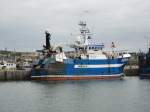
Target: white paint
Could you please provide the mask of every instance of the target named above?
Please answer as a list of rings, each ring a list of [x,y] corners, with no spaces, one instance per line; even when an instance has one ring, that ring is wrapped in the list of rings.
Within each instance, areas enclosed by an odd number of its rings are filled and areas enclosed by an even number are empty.
[[[56,56],[55,57],[57,62],[63,62],[64,59],[67,59],[66,56],[64,52],[63,52],[56,54]]]
[[[123,58],[130,58],[132,56],[129,54],[123,54]]]
[[[90,50],[88,51],[89,57],[89,59],[96,59],[94,60],[101,59],[107,59],[106,55],[102,53],[103,52],[99,50],[97,51]]]
[[[74,65],[74,68],[102,68],[115,67],[120,67],[124,64],[104,64],[102,65]]]

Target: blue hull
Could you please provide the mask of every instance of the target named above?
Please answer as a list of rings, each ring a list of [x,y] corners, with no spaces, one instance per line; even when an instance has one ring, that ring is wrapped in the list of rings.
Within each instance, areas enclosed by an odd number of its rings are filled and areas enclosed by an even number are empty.
[[[54,77],[58,78],[63,77],[81,77],[85,78],[89,77],[93,78],[94,77],[96,78],[101,77],[105,78],[106,77],[121,77],[123,74],[123,70],[125,65],[127,61],[127,59],[123,58],[117,58],[119,59],[114,59],[96,60],[89,60],[71,59],[67,59],[63,62],[65,63],[51,63],[47,68],[33,69],[32,72],[32,78],[39,77],[52,77],[50,78]]]
[[[150,78],[150,66],[140,66],[140,68],[139,72],[140,78]]]

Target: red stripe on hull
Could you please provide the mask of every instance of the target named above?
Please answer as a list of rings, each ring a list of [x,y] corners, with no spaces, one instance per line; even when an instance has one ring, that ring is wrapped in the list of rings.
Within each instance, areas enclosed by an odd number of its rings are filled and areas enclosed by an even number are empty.
[[[93,80],[106,79],[118,79],[122,77],[120,76],[91,76],[89,77],[33,77],[30,79],[37,80],[41,80],[54,81],[58,81],[71,80]]]

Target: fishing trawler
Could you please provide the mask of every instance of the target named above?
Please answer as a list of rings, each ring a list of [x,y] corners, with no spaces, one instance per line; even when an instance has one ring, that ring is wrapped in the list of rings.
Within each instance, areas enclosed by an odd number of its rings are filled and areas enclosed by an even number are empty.
[[[31,79],[38,80],[79,80],[100,79],[111,79],[120,78],[124,76],[123,71],[124,67],[126,64],[130,55],[130,54],[122,52],[116,52],[113,50],[110,52],[103,51],[104,45],[103,43],[99,43],[93,39],[89,29],[87,27],[86,22],[81,21],[79,24],[80,28],[80,33],[76,40],[74,44],[70,45],[70,47],[74,49],[69,55],[65,52],[63,50],[61,46],[57,46],[56,48],[53,47],[50,42],[51,38],[50,39],[51,35],[48,31],[45,32],[46,36],[46,44],[40,54],[39,58],[34,64],[31,74]],[[112,41],[112,47],[114,47],[114,43]]]
[[[141,53],[139,56],[139,74],[140,78],[150,78],[150,47],[149,50],[147,53]]]

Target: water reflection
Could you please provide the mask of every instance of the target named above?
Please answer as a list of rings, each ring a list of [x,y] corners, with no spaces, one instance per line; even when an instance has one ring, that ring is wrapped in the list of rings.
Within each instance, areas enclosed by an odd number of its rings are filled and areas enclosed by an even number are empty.
[[[98,112],[120,112],[118,111],[125,112],[149,112],[150,100],[149,94],[150,92],[150,80],[142,80],[137,77],[127,77],[123,80],[105,80],[98,81],[100,80],[88,81],[78,81],[56,82],[36,81],[6,82],[1,82],[0,85],[0,91],[1,89],[0,96],[0,107],[2,112],[51,112],[49,111],[56,112],[93,112],[91,111]]]

